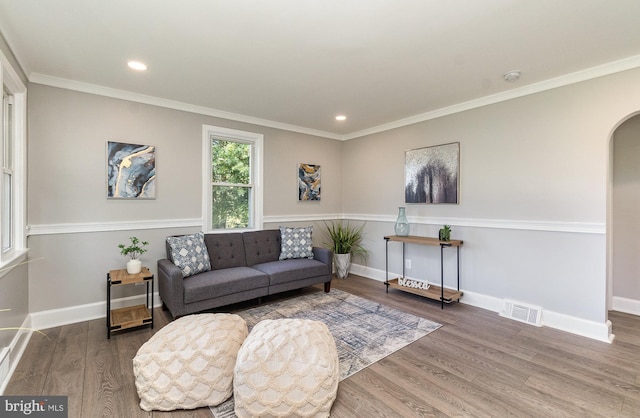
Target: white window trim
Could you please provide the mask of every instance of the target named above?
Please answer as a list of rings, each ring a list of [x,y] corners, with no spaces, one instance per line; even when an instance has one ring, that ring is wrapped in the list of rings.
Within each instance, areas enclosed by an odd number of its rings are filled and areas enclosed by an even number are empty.
[[[13,226],[14,242],[11,250],[1,255],[0,260],[0,278],[24,260],[27,252],[26,243],[26,189],[27,185],[26,178],[26,151],[27,123],[26,119],[27,107],[27,87],[22,81],[6,56],[0,50],[0,86],[6,86],[9,92],[13,97],[13,117],[14,139],[13,148],[14,160],[13,220]]]
[[[253,209],[250,223],[253,227],[249,230],[259,230],[263,228],[263,148],[264,136],[261,134],[208,125],[203,125],[202,160],[203,183],[202,194],[202,215],[203,223],[202,230],[205,232],[230,232],[227,230],[210,230],[212,209],[211,194],[211,150],[210,140],[211,136],[219,136],[251,142],[253,145],[254,154],[252,158],[253,171],[252,182],[254,186],[251,205]],[[232,231],[239,231],[237,228]]]

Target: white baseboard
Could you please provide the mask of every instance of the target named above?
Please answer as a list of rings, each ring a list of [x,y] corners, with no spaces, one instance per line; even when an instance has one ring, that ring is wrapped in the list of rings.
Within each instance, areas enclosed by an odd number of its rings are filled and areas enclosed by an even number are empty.
[[[30,317],[31,325],[34,329],[40,330],[68,324],[106,317],[106,302],[98,302],[89,304],[32,313]],[[600,323],[547,310],[543,308],[542,325],[605,342],[611,342],[615,336],[611,332],[611,322]],[[494,312],[499,313],[503,305],[503,299],[462,289],[464,294],[460,302],[469,305],[474,306]],[[385,280],[385,272],[380,270],[357,264],[352,264],[351,269],[352,273],[382,282]],[[131,297],[112,300],[112,309],[135,304],[145,303],[145,294]],[[155,307],[161,306],[161,301],[158,294],[154,294]],[[636,308],[640,307],[640,302],[634,300]],[[399,274],[389,272],[390,277],[394,277]]]
[[[616,337],[612,334],[611,322],[601,323],[546,310],[543,306],[542,325],[574,334],[609,343]],[[503,299],[479,293],[469,291],[461,289],[464,294],[460,302],[461,303],[477,307],[498,313],[502,310],[503,304]],[[386,275],[384,271],[356,264],[352,264],[350,271],[354,274],[384,282]],[[400,274],[389,272],[389,278],[398,277]],[[635,308],[640,312],[640,301],[633,301],[636,302]]]
[[[27,346],[33,332],[29,316],[27,316],[20,327],[21,329],[16,333],[9,346],[9,354],[10,358],[9,371],[4,381],[0,381],[0,395],[3,395],[10,380]]]
[[[614,296],[612,299],[612,303],[611,310],[617,311],[630,314],[636,315],[640,315],[640,300],[637,300],[620,297]]]
[[[106,301],[94,303],[44,311],[32,313],[30,316],[32,327],[37,330],[41,330],[64,325],[96,319],[102,318],[106,318]],[[146,303],[146,294],[117,299],[113,299],[111,303],[111,308],[115,309],[127,306]],[[154,295],[154,307],[160,307],[162,302],[157,292]]]

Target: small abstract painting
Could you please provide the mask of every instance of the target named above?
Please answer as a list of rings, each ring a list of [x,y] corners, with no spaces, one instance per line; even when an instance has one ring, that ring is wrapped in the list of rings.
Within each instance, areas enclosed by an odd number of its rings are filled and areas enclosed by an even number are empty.
[[[419,203],[440,204],[445,203],[458,204],[459,198],[460,142],[429,147],[406,151],[405,158],[405,203]]]
[[[298,201],[317,201],[321,200],[321,178],[320,165],[299,163],[298,168]]]
[[[155,199],[156,191],[155,181],[156,177],[156,163],[155,146],[107,141],[107,198],[122,199]]]

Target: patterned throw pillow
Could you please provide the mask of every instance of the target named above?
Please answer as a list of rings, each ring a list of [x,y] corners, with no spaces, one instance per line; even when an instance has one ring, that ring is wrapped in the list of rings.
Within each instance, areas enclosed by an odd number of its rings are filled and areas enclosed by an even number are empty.
[[[312,226],[295,228],[287,227],[280,227],[281,237],[281,252],[279,258],[280,260],[302,258],[306,258],[313,259],[312,232]]]
[[[171,249],[171,256],[175,265],[181,269],[184,278],[194,275],[198,273],[208,271],[211,269],[209,256],[206,245],[204,241],[204,235],[201,231],[200,233],[175,237],[168,237],[167,240]]]

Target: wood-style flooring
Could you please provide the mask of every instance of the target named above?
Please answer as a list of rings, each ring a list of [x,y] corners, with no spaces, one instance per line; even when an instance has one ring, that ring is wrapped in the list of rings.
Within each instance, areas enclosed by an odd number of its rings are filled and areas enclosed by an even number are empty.
[[[331,416],[336,417],[579,417],[640,417],[640,317],[614,312],[609,313],[616,339],[611,345],[544,327],[540,328],[503,318],[492,312],[462,304],[451,304],[441,311],[439,303],[394,290],[386,294],[383,283],[355,276],[343,280],[333,279],[334,287],[443,324],[441,328],[341,382]],[[146,413],[139,408],[132,369],[132,359],[141,345],[155,332],[171,320],[167,313],[157,308],[155,330],[148,328],[122,332],[107,339],[105,320],[95,320],[45,330],[47,337],[34,333],[4,395],[69,395],[69,417],[212,417],[208,408],[186,411]],[[318,286],[270,299],[263,303],[323,289]]]

